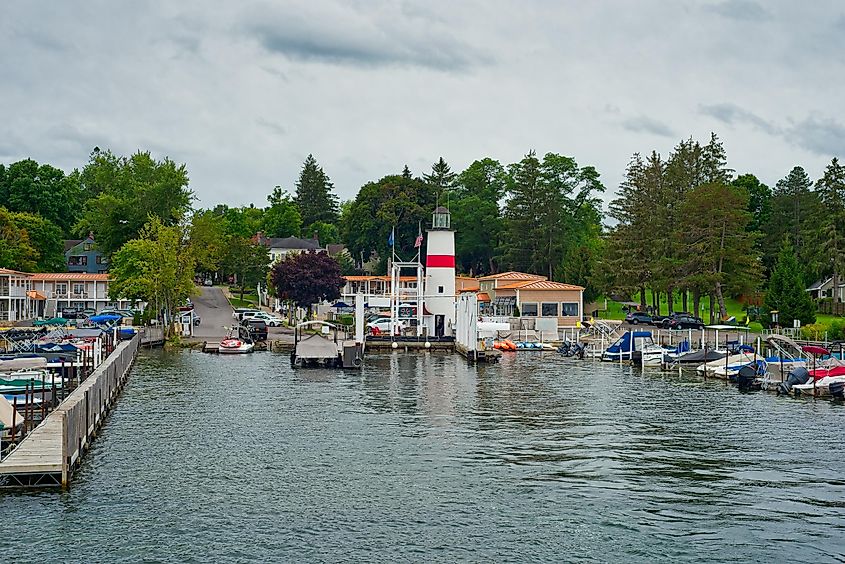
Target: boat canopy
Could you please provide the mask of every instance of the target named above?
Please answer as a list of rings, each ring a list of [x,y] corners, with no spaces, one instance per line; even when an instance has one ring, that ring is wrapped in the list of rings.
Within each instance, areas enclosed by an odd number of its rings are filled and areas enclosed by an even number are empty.
[[[827,356],[831,354],[829,350],[823,347],[810,345],[802,346],[802,351],[811,354],[815,356]]]
[[[742,331],[746,331],[746,332],[750,330],[750,328],[745,326],[737,325],[715,324],[717,325],[709,325],[705,326],[705,329],[716,330],[726,330],[728,331],[733,330]]]

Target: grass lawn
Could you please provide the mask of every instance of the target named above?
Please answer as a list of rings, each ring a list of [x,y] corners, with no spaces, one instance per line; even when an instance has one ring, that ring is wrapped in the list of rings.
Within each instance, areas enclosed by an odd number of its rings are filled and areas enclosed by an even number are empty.
[[[244,294],[244,299],[242,300],[238,297],[234,295],[228,300],[233,308],[242,307],[256,307],[258,303],[258,296],[255,294]]]
[[[606,319],[612,319],[619,320],[624,319],[626,313],[622,310],[623,304],[602,296],[595,301],[602,307],[607,300],[607,310],[601,312],[600,317]],[[726,298],[725,303],[728,315],[736,318],[738,323],[742,323],[746,315],[742,304],[736,300]],[[705,309],[699,314],[705,321],[709,321],[709,300],[701,299],[701,305]],[[660,307],[660,313],[664,315],[668,314],[668,301],[665,294],[661,294]],[[674,301],[673,311],[683,311],[683,303],[681,297],[676,293]],[[749,325],[750,330],[756,332],[762,331],[762,326],[759,322],[754,322]],[[646,295],[646,303],[650,306],[652,297],[651,292],[647,290]],[[628,300],[634,302],[639,302],[639,294],[635,294],[634,299]],[[690,296],[687,307],[692,308],[692,300]]]

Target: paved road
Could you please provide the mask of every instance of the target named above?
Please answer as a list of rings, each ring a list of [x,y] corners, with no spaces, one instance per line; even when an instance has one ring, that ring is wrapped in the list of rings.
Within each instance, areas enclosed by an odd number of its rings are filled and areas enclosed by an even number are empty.
[[[196,313],[201,317],[201,324],[194,328],[194,338],[222,338],[228,335],[228,328],[236,323],[232,316],[233,310],[219,287],[199,287],[201,294],[192,299]]]

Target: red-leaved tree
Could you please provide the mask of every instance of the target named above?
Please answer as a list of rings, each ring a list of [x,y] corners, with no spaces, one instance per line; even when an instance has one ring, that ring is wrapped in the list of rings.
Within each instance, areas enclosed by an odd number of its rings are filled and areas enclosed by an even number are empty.
[[[320,302],[336,300],[341,297],[341,290],[345,284],[339,263],[325,252],[308,251],[303,253],[289,254],[273,266],[271,272],[271,281],[276,290],[276,294],[280,299],[292,301],[299,307],[307,309],[309,319],[312,312],[312,305]]]

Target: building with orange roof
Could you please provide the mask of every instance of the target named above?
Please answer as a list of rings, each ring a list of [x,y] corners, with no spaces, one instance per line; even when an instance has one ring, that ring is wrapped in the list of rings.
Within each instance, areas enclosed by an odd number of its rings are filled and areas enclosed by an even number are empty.
[[[0,322],[17,322],[42,317],[60,316],[67,311],[97,313],[109,308],[127,309],[135,303],[127,300],[111,300],[108,295],[109,275],[104,273],[65,272],[59,273],[26,273],[0,268]]]
[[[565,327],[575,326],[583,314],[583,287],[575,285],[551,281],[544,276],[512,271],[479,278],[479,298],[481,316],[504,318],[519,317],[521,322],[526,322],[532,329],[538,319],[556,319],[558,326]],[[481,300],[482,293],[488,301]]]

